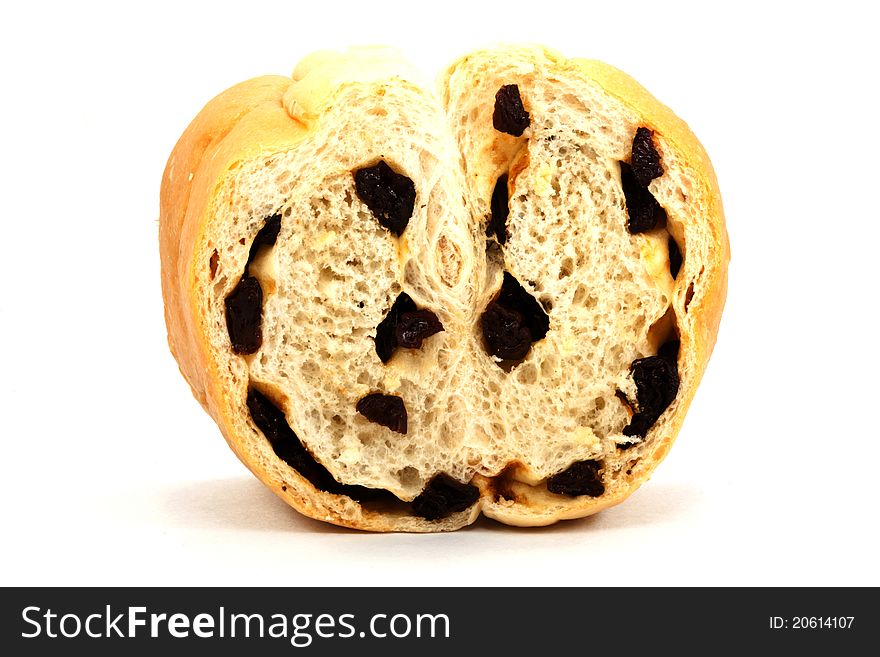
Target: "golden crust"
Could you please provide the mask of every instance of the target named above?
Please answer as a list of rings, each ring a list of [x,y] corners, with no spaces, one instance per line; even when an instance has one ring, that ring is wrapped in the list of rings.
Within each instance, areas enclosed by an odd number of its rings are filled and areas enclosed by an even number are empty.
[[[206,322],[196,301],[194,257],[202,243],[202,232],[223,177],[241,162],[263,154],[287,150],[310,134],[305,124],[292,116],[288,92],[294,80],[280,76],[264,76],[236,85],[210,101],[184,132],[171,154],[162,180],[160,210],[160,244],[163,294],[169,345],[196,398],[216,421],[232,449],[249,469],[281,498],[306,516],[344,526],[377,531],[440,531],[457,529],[476,520],[481,506],[438,522],[360,509],[352,513],[350,500],[316,490],[302,477],[283,482],[244,455],[244,438],[233,435],[232,404],[222,386],[206,341]],[[493,500],[488,479],[478,477],[475,482],[483,491],[482,512],[505,523],[525,526],[550,524],[559,520],[591,514],[623,501],[649,477],[654,465],[666,454],[679,429],[715,342],[726,293],[729,247],[717,181],[708,156],[687,125],[625,73],[601,62],[586,60],[566,60],[546,49],[543,54],[555,63],[582,73],[636,112],[650,126],[663,135],[695,173],[701,185],[712,233],[712,244],[702,280],[702,295],[687,309],[694,330],[694,378],[667,424],[664,438],[625,488],[616,489],[598,500],[587,498],[559,509],[542,506],[539,492],[512,505]]]
[[[187,128],[175,146],[164,171],[160,194],[160,242],[162,285],[169,346],[195,396],[207,410],[206,389],[207,354],[198,344],[200,332],[193,331],[190,298],[192,287],[188,284],[192,279],[189,269],[191,255],[195,246],[195,239],[213,190],[210,175],[218,168],[215,155],[230,133],[243,118],[254,112],[265,112],[266,108],[277,102],[291,80],[282,77],[268,76],[253,79],[232,87],[209,102]]]

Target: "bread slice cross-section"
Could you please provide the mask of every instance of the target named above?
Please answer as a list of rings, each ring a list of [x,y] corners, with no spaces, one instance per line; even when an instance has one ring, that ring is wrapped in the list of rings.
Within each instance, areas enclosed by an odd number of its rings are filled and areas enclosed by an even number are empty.
[[[725,295],[728,246],[717,182],[705,152],[685,124],[623,73],[598,62],[568,60],[543,48],[510,46],[468,54],[441,75],[436,94],[389,48],[313,54],[298,65],[292,77],[260,77],[232,88],[211,101],[179,139],[163,178],[160,232],[163,292],[171,348],[196,397],[216,421],[234,452],[273,491],[305,515],[341,525],[379,531],[445,531],[471,524],[480,513],[515,525],[542,525],[590,514],[620,502],[648,478],[675,438],[713,347]]]

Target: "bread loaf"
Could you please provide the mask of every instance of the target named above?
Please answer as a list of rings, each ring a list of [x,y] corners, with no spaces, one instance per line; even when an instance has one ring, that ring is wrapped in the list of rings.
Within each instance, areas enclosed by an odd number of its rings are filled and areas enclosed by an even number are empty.
[[[482,513],[505,523],[526,526],[585,516],[622,501],[647,479],[672,444],[712,351],[724,301],[729,250],[717,183],[707,155],[685,124],[626,75],[600,62],[567,59],[541,47],[508,46],[472,53],[443,72],[435,95],[390,48],[366,48],[311,55],[288,77],[262,77],[237,85],[210,101],[187,129],[168,160],[162,184],[160,234],[163,291],[170,347],[197,399],[214,418],[235,454],[276,494],[307,516],[340,525],[378,531],[446,531],[469,525]]]

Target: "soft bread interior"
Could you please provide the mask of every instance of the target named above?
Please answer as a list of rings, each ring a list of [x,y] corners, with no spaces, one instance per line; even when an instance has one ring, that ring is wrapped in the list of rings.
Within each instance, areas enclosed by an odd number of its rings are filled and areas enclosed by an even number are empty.
[[[238,282],[254,238],[268,215],[282,214],[282,226],[276,244],[259,255],[250,269],[263,286],[263,344],[255,355],[229,357],[231,397],[240,400],[240,417],[247,423],[246,386],[253,385],[283,408],[292,428],[315,457],[341,482],[389,490],[402,499],[413,499],[436,468],[464,479],[469,469],[458,462],[467,432],[459,392],[447,382],[464,356],[460,346],[466,336],[480,260],[476,258],[474,228],[463,203],[457,153],[435,98],[414,86],[384,82],[350,84],[341,89],[314,124],[315,136],[292,150],[245,163],[225,181],[215,206],[208,247],[217,250],[211,295],[206,300],[216,321],[210,338],[218,355],[231,353],[224,318],[224,301]],[[415,210],[403,235],[397,238],[380,225],[356,194],[352,171],[375,164],[380,158],[418,183]],[[399,350],[386,365],[377,356],[374,340],[377,327],[400,293],[405,291],[418,306],[433,309],[445,330],[427,339],[421,350]],[[409,427],[405,435],[369,421],[355,411],[358,400],[373,392],[399,395],[406,403]],[[266,467],[285,470],[254,426],[240,429],[253,436],[253,453]]]
[[[482,217],[489,216],[492,191],[499,176],[509,172],[511,179],[507,242],[504,247],[504,266],[551,306],[551,328],[544,340],[534,344],[525,362],[508,374],[483,363],[476,384],[502,421],[491,453],[510,458],[507,450],[494,448],[498,444],[516,445],[520,461],[503,478],[508,497],[495,495],[494,514],[506,520],[505,507],[518,506],[517,513],[556,519],[570,503],[534,484],[580,459],[601,459],[607,496],[613,496],[650,472],[653,452],[667,448],[658,437],[668,435],[666,424],[678,408],[675,401],[641,443],[619,450],[629,440],[621,434],[632,413],[617,391],[634,400],[636,396],[629,365],[636,359],[656,354],[661,343],[681,338],[678,368],[683,391],[695,385],[701,369],[696,367],[692,329],[686,308],[702,290],[701,271],[691,263],[708,261],[713,243],[705,199],[691,169],[661,133],[654,135],[665,172],[648,187],[668,215],[666,224],[644,234],[629,234],[618,162],[629,161],[635,129],[650,124],[560,57],[541,48],[513,48],[472,54],[459,62],[441,78],[441,88],[454,135],[463,155],[469,205]],[[492,127],[495,92],[507,84],[517,84],[531,123],[521,138],[502,133]],[[668,245],[671,234],[684,255],[684,265],[675,280],[670,273]],[[476,414],[476,424],[492,436],[484,415]],[[598,500],[579,500],[578,505],[602,506]]]
[[[636,398],[629,365],[636,359],[656,354],[663,341],[680,338],[679,373],[682,389],[695,384],[690,373],[694,356],[686,307],[700,292],[699,273],[693,264],[710,245],[697,184],[661,133],[655,138],[666,172],[649,187],[668,215],[667,224],[645,234],[629,234],[618,162],[629,159],[633,133],[645,120],[557,57],[537,48],[480,52],[461,61],[441,80],[441,100],[399,77],[361,79],[337,75],[330,86],[310,82],[320,95],[287,99],[289,109],[314,132],[296,147],[243,162],[222,181],[206,225],[196,268],[212,351],[233,408],[233,434],[246,437],[243,457],[284,482],[299,477],[273,451],[251,419],[244,400],[251,385],[277,403],[309,452],[340,482],[387,490],[402,500],[412,500],[438,472],[481,487],[483,512],[509,522],[536,525],[597,510],[651,472],[651,455],[665,451],[666,422],[676,411],[675,401],[641,443],[622,449],[631,440],[621,434],[633,412],[621,397]],[[501,285],[506,270],[546,309],[551,327],[518,364],[504,367],[486,351],[479,319]],[[250,246],[269,215],[283,215],[276,246],[260,251],[250,267],[264,290],[262,347],[254,355],[233,355],[224,317],[224,301],[235,287],[247,263]],[[381,160],[413,180],[417,192],[413,215],[399,239],[381,226],[355,191],[353,172]],[[401,349],[384,365],[375,353],[376,328],[401,292],[435,313],[445,329],[427,339],[421,349]],[[543,481],[576,461],[602,461],[605,498],[566,497],[548,492]],[[518,85],[531,124],[520,138],[492,128],[495,92],[507,83]],[[359,399],[372,392],[401,396],[407,408],[408,428],[404,435],[367,420],[355,408]],[[508,239],[502,247],[485,235],[493,189],[501,174],[509,173]],[[685,257],[676,281],[669,272],[668,235],[673,234]],[[464,514],[456,523],[471,522],[475,514]]]

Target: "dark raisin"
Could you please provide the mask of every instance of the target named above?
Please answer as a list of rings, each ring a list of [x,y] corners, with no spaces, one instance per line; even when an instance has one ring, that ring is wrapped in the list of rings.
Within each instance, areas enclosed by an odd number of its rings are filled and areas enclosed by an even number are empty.
[[[661,347],[661,355],[638,359],[631,364],[631,372],[637,388],[637,397],[638,409],[622,432],[626,436],[644,439],[648,431],[676,397],[679,386],[679,379],[677,371],[677,340]]]
[[[490,202],[491,216],[488,234],[494,234],[499,244],[505,244],[507,240],[507,230],[506,225],[509,212],[508,179],[508,174],[503,174],[498,179],[494,188]]]
[[[382,501],[386,502],[393,501],[399,502],[399,499],[389,491],[381,489],[371,488],[359,485],[340,484],[334,480],[335,486],[331,489],[326,490],[331,493],[345,495],[359,502]]]
[[[281,215],[277,214],[268,218],[256,236],[251,246],[243,275],[236,287],[225,299],[225,312],[227,327],[233,351],[238,354],[254,354],[262,345],[262,307],[263,295],[262,288],[257,279],[249,274],[249,267],[261,246],[271,246],[275,244],[281,225]]]
[[[409,348],[420,348],[424,339],[444,330],[442,324],[433,312],[429,310],[419,310],[416,305],[406,293],[401,293],[395,301],[392,307],[377,327],[375,342],[377,354],[383,363],[388,362],[398,346]]]
[[[528,352],[532,344],[531,333],[521,313],[503,306],[497,300],[490,303],[481,317],[481,324],[488,352],[492,355],[505,360],[522,360]]]
[[[421,348],[424,339],[444,330],[443,325],[432,311],[424,309],[405,312],[401,314],[395,330],[395,337],[398,345],[405,348]]]
[[[280,231],[282,217],[279,213],[268,218],[263,226],[257,234],[250,248],[247,264],[250,265],[262,247],[270,247],[275,245]]]
[[[389,361],[398,345],[397,336],[397,326],[403,313],[417,311],[417,306],[406,293],[400,293],[389,311],[377,327],[375,342],[376,352],[383,364]]]
[[[225,312],[227,328],[233,351],[237,354],[253,354],[259,349],[262,343],[262,289],[257,279],[246,274],[241,279],[236,287],[225,299]]]
[[[504,272],[503,283],[498,298],[498,302],[510,309],[516,310],[524,316],[526,324],[529,328],[533,342],[544,338],[549,328],[549,317],[539,302],[519,283],[515,277],[508,272]]]
[[[530,123],[530,115],[524,108],[518,87],[514,84],[509,84],[501,87],[496,94],[493,116],[493,127],[497,130],[515,136],[521,136]]]
[[[376,165],[354,171],[355,187],[357,195],[368,207],[380,224],[398,236],[403,233],[413,213],[416,195],[414,182],[406,176],[393,171],[389,165],[380,160]]]
[[[599,497],[606,491],[599,473],[602,465],[599,461],[593,460],[577,461],[565,470],[550,477],[547,482],[547,487],[550,492],[563,495],[576,496],[586,495],[592,497]]]
[[[632,150],[631,165],[633,173],[638,183],[643,187],[647,187],[653,179],[662,175],[664,171],[660,161],[660,156],[653,142],[653,131],[640,126],[637,130],[632,143]]]
[[[670,267],[670,273],[674,280],[676,279],[683,262],[683,257],[675,239],[670,235],[668,239],[668,247]]]
[[[667,360],[672,364],[676,366],[676,372],[677,370],[677,363],[680,346],[680,340],[670,340],[661,346],[658,351],[658,356]]]
[[[315,460],[289,425],[283,411],[279,408],[263,394],[254,388],[249,388],[247,398],[247,405],[254,422],[267,439],[277,456],[298,472],[318,489],[332,491],[339,485],[326,468]]]
[[[549,318],[541,305],[509,272],[505,272],[502,286],[497,296],[489,304],[481,317],[481,323],[488,353],[504,360],[522,360],[528,352],[532,343],[545,337],[549,327]]]
[[[621,183],[626,202],[628,214],[628,228],[630,233],[635,234],[644,232],[653,229],[665,216],[665,212],[653,196],[649,190],[639,184],[630,166],[624,162],[619,162],[621,173]]]
[[[267,439],[276,455],[298,472],[318,489],[335,494],[345,495],[357,501],[363,501],[385,499],[396,499],[390,492],[378,489],[373,489],[358,485],[348,485],[337,482],[327,469],[315,460],[289,425],[283,412],[263,394],[254,388],[249,388],[247,398],[247,405],[254,423]]]
[[[407,434],[407,412],[402,398],[398,396],[379,393],[371,393],[359,400],[356,405],[356,410],[370,421],[381,425],[401,434]]]
[[[446,474],[442,473],[435,476],[412,502],[412,508],[415,514],[431,521],[444,518],[453,513],[463,511],[475,504],[480,496],[479,489],[474,485],[460,482]]]

